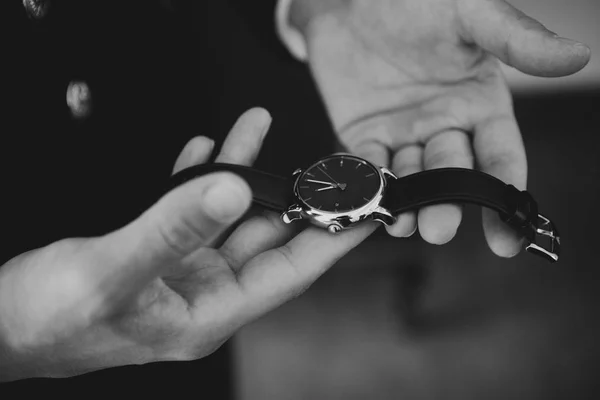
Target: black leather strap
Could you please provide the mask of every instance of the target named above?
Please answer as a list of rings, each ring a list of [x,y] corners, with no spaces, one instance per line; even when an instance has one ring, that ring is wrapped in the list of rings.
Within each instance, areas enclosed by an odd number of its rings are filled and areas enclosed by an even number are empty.
[[[537,204],[527,191],[521,191],[488,174],[473,170],[458,168],[440,168],[421,172],[394,180],[389,180],[387,189],[381,205],[395,215],[429,205],[444,203],[470,203],[487,207],[499,212],[501,218],[526,236],[531,242],[534,238],[538,215]]]
[[[177,173],[171,177],[167,190],[168,191],[190,180],[210,173],[217,172],[227,171],[238,175],[248,183],[252,190],[254,202],[270,210],[281,212],[285,211],[293,202],[293,180],[265,172],[249,167],[238,165],[222,163],[212,163],[193,166],[185,169]]]
[[[561,246],[559,233],[555,225],[547,218],[539,213],[537,204],[527,191],[522,191],[490,175],[477,171],[459,168],[444,168],[425,171],[398,179],[389,179],[387,188],[381,205],[395,215],[429,205],[444,203],[471,203],[487,207],[498,212],[501,218],[518,232],[525,237],[527,241],[526,250],[551,262],[558,261]]]
[[[524,236],[529,243],[526,249],[553,262],[557,261],[560,251],[560,240],[557,229],[552,222],[538,213],[537,203],[527,191],[521,191],[487,174],[473,170],[458,168],[443,168],[421,172],[398,179],[389,179],[381,205],[395,215],[429,205],[444,203],[471,203],[489,208],[497,211],[502,219]],[[227,171],[237,174],[248,183],[252,190],[254,202],[268,209],[282,213],[294,202],[293,189],[294,180],[243,166],[220,163],[213,163],[190,167],[174,175],[169,182],[168,191],[194,178],[214,172]],[[543,245],[538,241],[543,240],[547,243]]]

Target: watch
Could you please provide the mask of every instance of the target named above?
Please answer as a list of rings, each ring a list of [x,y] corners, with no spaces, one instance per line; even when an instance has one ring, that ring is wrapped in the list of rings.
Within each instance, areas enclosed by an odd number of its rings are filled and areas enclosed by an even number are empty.
[[[471,203],[492,209],[498,212],[502,220],[526,238],[526,250],[553,262],[557,262],[560,252],[560,239],[556,227],[549,219],[538,213],[537,203],[529,192],[520,190],[486,173],[464,168],[443,168],[424,171],[400,178],[384,167],[379,167],[360,157],[343,153],[337,153],[320,159],[305,169],[298,169],[289,176],[280,176],[250,167],[223,163],[201,164],[184,169],[171,177],[166,190],[170,190],[194,178],[217,171],[227,171],[237,174],[248,183],[253,193],[253,202],[269,210],[278,212],[285,223],[301,220],[306,220],[333,233],[347,229],[367,220],[378,221],[386,225],[394,224],[398,214],[425,206],[444,203]]]

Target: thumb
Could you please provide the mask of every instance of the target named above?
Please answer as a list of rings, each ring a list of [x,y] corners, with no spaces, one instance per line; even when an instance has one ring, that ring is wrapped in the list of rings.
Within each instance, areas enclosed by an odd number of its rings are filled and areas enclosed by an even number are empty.
[[[544,27],[541,23],[525,14],[503,0],[489,0],[483,1],[477,0],[465,2],[466,6],[461,11],[460,17],[464,30],[464,39],[468,42],[474,43],[493,54],[505,63],[525,73],[536,76],[555,77],[570,75],[580,70],[590,61],[590,49],[585,45],[570,39],[560,37]]]
[[[124,287],[129,294],[137,292],[169,268],[173,268],[187,256],[202,246],[210,246],[215,239],[246,212],[251,202],[251,191],[246,182],[234,174],[225,172],[206,175],[190,181],[174,189],[168,193],[137,219],[123,228],[99,239],[99,248],[106,253],[102,258],[105,262],[102,268],[96,268],[97,280],[104,283],[105,289],[119,297],[125,296]]]

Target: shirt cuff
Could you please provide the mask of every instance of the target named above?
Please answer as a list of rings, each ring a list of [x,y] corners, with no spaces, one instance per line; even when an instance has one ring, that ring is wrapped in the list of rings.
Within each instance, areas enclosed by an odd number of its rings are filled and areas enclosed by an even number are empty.
[[[306,42],[300,31],[291,26],[289,18],[290,11],[293,0],[278,0],[275,12],[275,24],[278,36],[289,52],[298,60],[304,62],[308,59],[308,55]]]

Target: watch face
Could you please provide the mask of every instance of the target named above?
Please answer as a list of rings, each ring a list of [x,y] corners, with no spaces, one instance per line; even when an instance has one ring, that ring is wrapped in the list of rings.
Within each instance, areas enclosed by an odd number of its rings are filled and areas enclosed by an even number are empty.
[[[307,205],[320,211],[337,213],[350,211],[361,208],[371,201],[378,194],[381,184],[381,180],[378,170],[370,164],[359,158],[347,155],[336,155],[320,161],[309,168],[301,174],[297,182],[297,193],[302,201]]]

